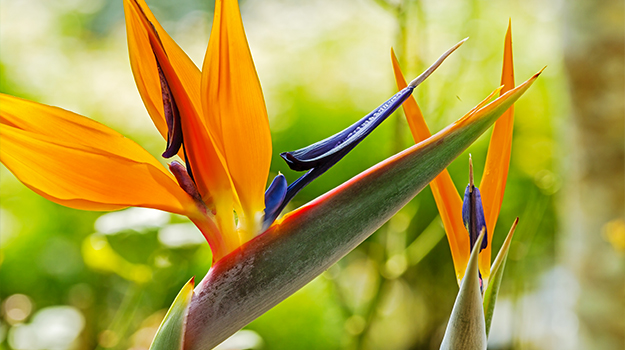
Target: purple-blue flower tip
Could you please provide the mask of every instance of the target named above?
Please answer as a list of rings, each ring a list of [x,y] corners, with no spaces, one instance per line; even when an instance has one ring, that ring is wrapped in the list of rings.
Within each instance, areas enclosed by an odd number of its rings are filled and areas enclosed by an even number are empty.
[[[462,209],[463,222],[469,233],[471,250],[472,250],[483,228],[486,234],[486,224],[484,212],[480,192],[478,188],[471,184],[466,186]],[[480,251],[487,247],[488,243],[487,239],[487,235],[485,235],[480,248]]]

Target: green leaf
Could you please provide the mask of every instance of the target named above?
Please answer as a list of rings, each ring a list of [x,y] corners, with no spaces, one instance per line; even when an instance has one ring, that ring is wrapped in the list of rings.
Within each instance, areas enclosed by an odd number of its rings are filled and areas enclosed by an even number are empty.
[[[489,335],[490,328],[497,298],[506,263],[511,241],[518,222],[518,217],[514,222],[497,256],[491,268],[491,278],[485,293],[483,305],[486,325],[486,334]]]
[[[185,326],[188,314],[188,307],[193,295],[194,278],[191,278],[180,291],[167,313],[160,326],[150,347],[150,350],[182,350],[185,330]]]
[[[465,274],[461,284],[459,292],[455,301],[440,349],[441,350],[455,350],[459,349],[468,350],[482,350],[487,348],[487,340],[482,302],[482,297],[480,289],[478,273],[478,257],[481,244],[485,234],[483,229],[475,244],[469,260]]]
[[[209,350],[308,283],[357,246],[388,220],[417,194],[473,142],[528,89],[539,74],[480,109],[471,112],[439,133],[376,165],[336,188],[278,220],[265,232],[218,261],[214,265],[199,285],[189,307],[189,318],[185,335],[185,350]]]

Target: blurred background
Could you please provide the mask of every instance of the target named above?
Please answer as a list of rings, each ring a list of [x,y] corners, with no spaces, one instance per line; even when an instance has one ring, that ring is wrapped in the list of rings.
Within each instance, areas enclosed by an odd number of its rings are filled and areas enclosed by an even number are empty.
[[[463,115],[499,85],[505,30],[511,17],[517,85],[546,65],[545,73],[516,105],[515,129],[508,185],[492,245],[497,252],[515,216],[521,219],[511,249],[489,341],[489,349],[623,349],[625,344],[624,99],[624,5],[618,0],[523,1],[393,0],[264,0],[241,0],[242,14],[267,103],[273,139],[272,173],[283,172],[290,183],[300,175],[288,169],[277,154],[311,144],[353,123],[395,93],[389,49],[394,46],[408,80],[416,76],[449,47],[467,35],[471,39],[414,93],[431,130],[435,132]],[[134,208],[112,213],[84,212],[59,206],[29,191],[3,165],[0,169],[0,349],[146,349],[165,312],[182,285],[192,276],[203,277],[210,266],[210,250],[199,232],[184,218],[153,210]],[[221,349],[438,349],[458,289],[447,241],[429,186],[369,239],[319,277],[231,338]],[[0,0],[0,91],[71,110],[101,122],[131,138],[158,157],[165,147],[142,104],[129,68],[122,0]],[[291,204],[292,210],[413,143],[402,112],[397,112],[334,168],[303,190]],[[211,28],[213,2],[206,0],[148,0],[158,20],[200,67]],[[468,152],[473,154],[477,180],[481,179],[490,130],[448,168],[459,190],[467,184]]]

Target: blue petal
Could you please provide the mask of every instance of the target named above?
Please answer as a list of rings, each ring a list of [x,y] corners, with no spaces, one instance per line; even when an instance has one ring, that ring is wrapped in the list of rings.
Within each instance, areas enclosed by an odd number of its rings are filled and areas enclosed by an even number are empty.
[[[486,232],[486,225],[484,212],[480,192],[476,186],[467,185],[464,196],[462,211],[463,223],[469,232],[471,249],[472,250],[482,229]],[[480,251],[487,247],[488,243],[486,234],[480,247]]]
[[[315,143],[307,147],[294,151],[281,153],[281,156],[287,163],[292,170],[299,171],[309,170],[317,167],[332,160],[338,161],[350,151],[367,136],[389,116],[412,94],[414,87],[410,86],[405,88],[393,96],[388,100],[363,118],[344,130],[321,141]]]
[[[283,207],[282,205],[284,201],[287,191],[287,183],[286,179],[283,174],[278,174],[274,179],[269,187],[265,193],[265,211],[263,223],[263,230],[269,227],[277,217]]]

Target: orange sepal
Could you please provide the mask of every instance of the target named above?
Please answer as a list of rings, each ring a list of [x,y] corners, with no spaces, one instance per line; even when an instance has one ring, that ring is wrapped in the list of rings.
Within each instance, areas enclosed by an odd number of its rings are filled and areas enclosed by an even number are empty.
[[[462,219],[462,200],[456,188],[448,171],[445,168],[430,184],[431,189],[446,232],[449,243],[457,279],[460,281],[463,277],[470,254],[469,234],[464,226]],[[420,109],[414,97],[410,96],[403,104],[403,108],[415,142],[416,143],[420,142],[430,137],[431,135]],[[398,89],[400,90],[408,86],[401,71],[398,61],[393,51],[391,53],[395,78]]]
[[[185,91],[198,113],[201,107],[200,98],[200,89],[201,73],[192,61],[167,33],[152,14],[144,0],[124,0],[124,6],[130,61],[133,74],[136,84],[147,110],[155,125],[163,137],[167,139],[167,128],[163,108],[161,84],[155,57],[149,39],[147,30],[141,16],[140,9],[157,32],[167,54],[169,62],[180,79]]]
[[[489,271],[491,262],[491,243],[503,199],[508,174],[512,142],[514,119],[514,106],[511,106],[495,123],[489,144],[485,167],[480,186],[487,227],[489,245],[480,255],[480,270]],[[511,22],[509,24],[505,38],[501,83],[503,87],[500,94],[502,94],[514,88],[514,75],[511,30]],[[487,279],[490,275],[483,273],[483,277]]]
[[[215,237],[214,242],[223,242],[212,244],[214,261],[218,260],[224,255],[235,249],[243,243],[235,234],[233,211],[233,193],[230,179],[225,167],[223,158],[217,149],[206,127],[199,116],[198,112],[186,91],[180,78],[170,62],[159,35],[150,24],[147,18],[135,2],[134,9],[139,16],[143,26],[146,30],[151,47],[168,83],[181,115],[181,124],[184,137],[184,146],[198,190],[202,197],[216,213],[216,219],[221,237]]]
[[[0,94],[0,160],[25,185],[51,201],[74,208],[88,210],[115,210],[130,206],[150,207],[188,216],[196,216],[197,210],[192,198],[181,189],[171,174],[153,157],[137,144],[111,129],[90,119],[59,108],[43,105],[6,95]]]
[[[213,25],[202,71],[202,97],[204,116],[212,136],[225,158],[227,166],[243,210],[247,226],[247,235],[254,235],[264,206],[264,193],[270,166],[272,147],[267,113],[261,87],[248,45],[241,18],[237,0],[216,0]]]

